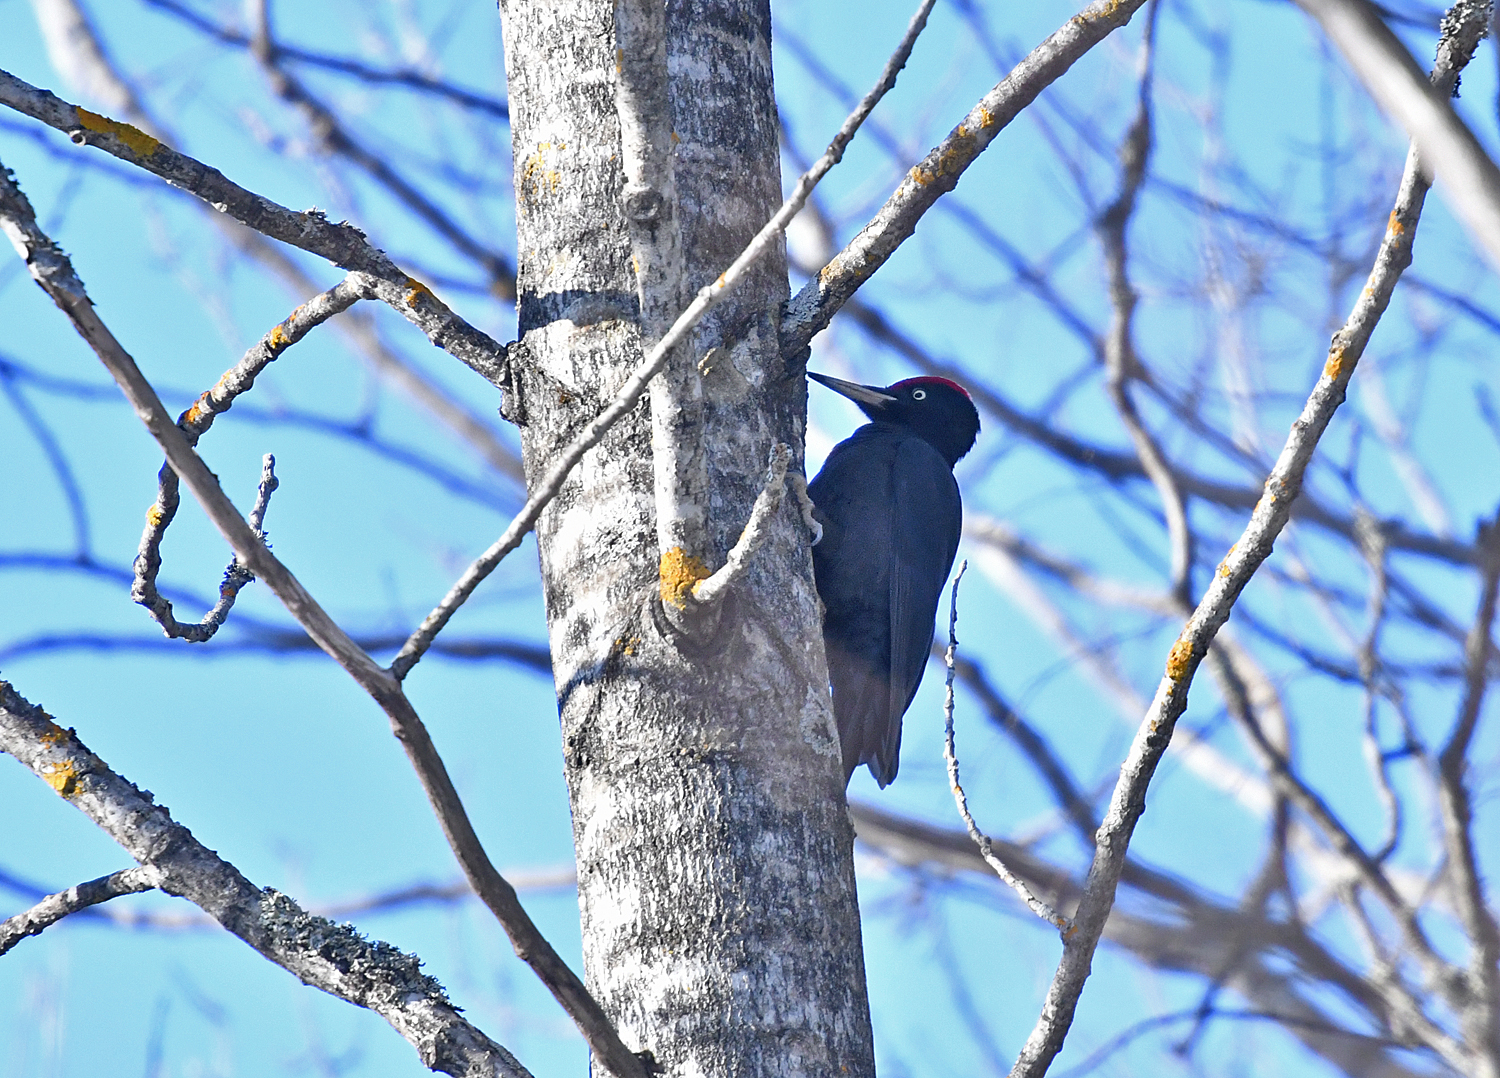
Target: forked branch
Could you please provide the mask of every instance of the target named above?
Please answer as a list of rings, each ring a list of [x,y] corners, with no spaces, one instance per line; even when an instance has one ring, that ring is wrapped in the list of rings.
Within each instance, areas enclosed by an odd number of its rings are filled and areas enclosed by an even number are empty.
[[[1076,932],[1068,939],[1038,1019],[1012,1071],[1012,1078],[1041,1078],[1063,1044],[1112,904],[1134,827],[1144,811],[1147,788],[1186,704],[1193,676],[1244,587],[1271,552],[1273,542],[1285,526],[1317,444],[1344,398],[1356,365],[1393,292],[1402,271],[1410,264],[1413,239],[1428,185],[1411,152],[1391,218],[1365,286],[1344,326],[1334,336],[1322,373],[1290,431],[1247,526],[1216,571],[1207,590],[1172,647],[1156,695],[1134,738],[1096,838],[1096,851],[1074,921]],[[1470,26],[1445,23],[1445,41]],[[1408,921],[1407,934],[1420,948],[1421,928]],[[1471,36],[1470,54],[1479,37]]]

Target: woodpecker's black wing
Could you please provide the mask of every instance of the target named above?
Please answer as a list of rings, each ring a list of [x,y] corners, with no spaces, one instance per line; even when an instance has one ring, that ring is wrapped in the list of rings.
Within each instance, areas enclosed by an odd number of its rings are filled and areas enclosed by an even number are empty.
[[[886,729],[886,740],[878,754],[879,768],[872,764],[872,770],[882,787],[896,777],[902,717],[915,695],[923,677],[931,651],[938,607],[959,543],[962,521],[961,497],[953,473],[936,449],[914,436],[901,441],[893,470],[893,518],[894,552],[890,590],[891,649],[890,712],[896,718]]]
[[[824,635],[846,776],[864,762],[882,787],[894,779],[898,765],[901,718],[921,680],[933,635],[937,604],[957,546],[961,515],[957,485],[944,458],[929,444],[905,430],[878,422],[864,427],[834,449],[809,490],[825,528],[823,540],[813,549],[817,586],[825,607]]]

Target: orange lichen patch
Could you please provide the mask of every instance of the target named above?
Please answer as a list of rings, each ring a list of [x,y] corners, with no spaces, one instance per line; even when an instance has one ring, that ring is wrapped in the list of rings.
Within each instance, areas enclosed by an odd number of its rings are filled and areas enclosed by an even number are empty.
[[[196,426],[209,413],[208,402],[209,394],[205,393],[199,397],[189,409],[184,413],[179,421],[179,425]]]
[[[1332,380],[1336,380],[1343,374],[1345,358],[1345,350],[1343,345],[1336,345],[1330,349],[1328,358],[1325,364],[1324,375]]]
[[[1230,574],[1229,560],[1233,555],[1237,544],[1230,547],[1225,556],[1217,568],[1218,576],[1227,578]]]
[[[617,74],[623,72],[623,49],[617,47],[615,61]]]
[[[995,125],[995,119],[992,113],[982,105],[977,107],[980,115],[980,126],[987,129]]]
[[[146,512],[146,518],[149,526],[153,528],[158,528],[162,526],[165,518],[161,507],[154,503]]]
[[[684,610],[688,596],[696,584],[711,575],[707,565],[700,559],[687,553],[680,547],[673,547],[661,555],[659,566],[660,595],[663,603]]]
[[[1398,217],[1397,211],[1393,210],[1389,217],[1387,230],[1387,234],[1393,236],[1401,236],[1405,231],[1405,227]]]
[[[408,290],[404,298],[407,305],[415,309],[420,299],[424,297],[435,299],[427,286],[414,278],[407,276],[406,283]]]
[[[41,777],[58,793],[65,798],[71,796],[77,791],[78,773],[70,761],[64,761],[60,763],[42,766]]]
[[[292,343],[284,328],[284,323],[273,327],[267,338],[267,343],[272,352],[279,352],[287,347]]]
[[[615,652],[626,656],[630,656],[634,654],[641,641],[640,637],[635,635],[622,636],[614,641],[613,648]]]
[[[40,735],[39,740],[45,745],[54,745],[60,743],[68,737],[69,731],[65,730],[56,724],[49,722],[47,729]]]
[[[1169,653],[1166,665],[1166,675],[1174,681],[1180,681],[1186,673],[1192,654],[1192,644],[1186,639],[1180,636]]]
[[[680,137],[674,129],[670,135],[672,145],[675,146],[679,144],[681,140]]]
[[[79,107],[76,110],[80,126],[88,130],[101,134],[112,135],[127,146],[133,153],[144,158],[151,157],[161,145],[159,141],[131,125],[114,120]]]

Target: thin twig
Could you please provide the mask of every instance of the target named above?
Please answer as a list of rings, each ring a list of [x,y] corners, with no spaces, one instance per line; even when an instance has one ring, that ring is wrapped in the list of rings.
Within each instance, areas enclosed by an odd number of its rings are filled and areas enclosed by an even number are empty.
[[[176,422],[191,446],[195,446],[219,415],[231,408],[235,399],[251,389],[266,367],[310,331],[371,293],[368,275],[352,273],[337,285],[305,302],[271,330],[186,411]],[[174,617],[171,602],[159,593],[155,583],[162,564],[160,546],[180,506],[179,477],[168,462],[159,469],[157,498],[148,511],[135,563],[135,578],[131,591],[132,600],[147,609],[168,637],[203,643],[212,638],[223,623],[241,590],[255,575],[238,556],[228,567],[216,605],[199,623],[183,624]],[[265,471],[256,504],[268,498],[277,485],[273,472]],[[251,526],[260,535],[258,523]]]
[[[1148,8],[1143,39],[1137,113],[1120,148],[1120,188],[1115,200],[1099,218],[1098,229],[1105,251],[1112,311],[1111,327],[1105,341],[1106,389],[1130,436],[1144,472],[1158,491],[1166,519],[1169,537],[1172,593],[1183,605],[1191,602],[1195,544],[1185,497],[1165,453],[1145,425],[1130,393],[1130,382],[1144,373],[1135,348],[1133,330],[1138,295],[1129,276],[1127,231],[1146,177],[1153,140],[1151,97],[1157,3]]]
[[[1488,256],[1492,266],[1500,265],[1500,171],[1477,138],[1448,102],[1452,90],[1430,84],[1403,43],[1386,24],[1376,6],[1366,0],[1297,0],[1298,4],[1319,22],[1329,39],[1338,47],[1376,102],[1404,130],[1420,152],[1429,183],[1433,172],[1443,181],[1445,193],[1471,236]],[[1488,31],[1492,4],[1483,0],[1459,0],[1444,17],[1441,40],[1471,56],[1478,40]],[[1472,40],[1463,40],[1462,33],[1474,34]]]
[[[516,298],[515,269],[504,255],[484,246],[424,193],[351,135],[335,114],[300,81],[285,70],[279,62],[284,52],[271,36],[267,0],[252,0],[249,13],[253,29],[249,52],[264,71],[273,93],[302,113],[310,132],[326,152],[344,157],[389,191],[395,202],[426,222],[457,251],[478,263],[489,278],[494,295],[511,302]]]
[[[394,384],[403,399],[424,409],[482,456],[488,465],[514,482],[524,483],[524,472],[517,454],[498,438],[491,424],[386,344],[369,314],[352,309],[334,323],[382,379]],[[168,143],[173,140],[167,126],[150,114],[136,89],[115,64],[89,18],[75,0],[38,0],[39,21],[50,55],[63,56],[63,67],[87,88],[88,93],[151,136]],[[175,186],[167,191],[187,200],[208,219],[232,247],[277,275],[292,294],[299,297],[320,292],[319,283],[278,245]],[[277,45],[278,53],[296,59],[295,51]],[[248,44],[249,37],[242,35],[234,43]],[[173,7],[173,12],[191,20],[190,15]]]
[[[450,310],[424,285],[404,272],[351,224],[330,222],[321,211],[296,212],[236,185],[216,169],[178,152],[134,126],[80,108],[0,70],[0,103],[69,135],[75,143],[92,146],[139,167],[192,194],[216,210],[266,236],[313,253],[345,269],[367,272],[373,280],[375,296],[422,330],[431,341],[497,386],[505,382],[506,354],[503,346]]]
[[[868,225],[792,299],[781,327],[781,345],[784,356],[801,355],[814,335],[823,329],[863,282],[869,278],[914,231],[918,221],[946,192],[953,190],[963,172],[1023,108],[1109,33],[1126,23],[1145,0],[1096,0],[1043,42],[976,104],[961,123],[910,172]]]
[[[1187,703],[1190,684],[1214,637],[1253,574],[1271,553],[1272,544],[1287,522],[1317,444],[1344,398],[1356,364],[1411,257],[1411,249],[1427,185],[1411,152],[1392,215],[1366,284],[1343,328],[1335,334],[1321,376],[1292,427],[1246,528],[1216,571],[1206,592],[1172,647],[1158,691],[1134,739],[1101,826],[1085,893],[1074,919],[1077,930],[1067,941],[1040,1015],[1012,1071],[1012,1078],[1040,1078],[1062,1047],[1109,911],[1134,828],[1144,810],[1147,787]],[[1441,967],[1414,916],[1398,914],[1404,934],[1432,976]],[[1406,909],[1384,876],[1357,847],[1344,851],[1397,910]],[[1260,746],[1274,755],[1276,750],[1262,736]]]
[[[1323,1010],[1327,1000],[1313,1001],[1304,994],[1309,982],[1333,985],[1376,1029],[1388,1028],[1383,999],[1362,975],[1346,965],[1298,925],[1207,896],[1175,876],[1147,869],[1134,863],[1121,882],[1132,889],[1134,902],[1122,903],[1111,912],[1104,937],[1150,966],[1211,977],[1218,976],[1236,951],[1245,955],[1224,983],[1262,1009],[1301,1017],[1309,1024],[1290,1030],[1311,1050],[1331,1062],[1340,1072],[1396,1078],[1418,1078],[1417,1073],[1380,1052],[1370,1052],[1380,1041],[1349,1030],[1330,1040],[1306,1032],[1315,1024],[1348,1029],[1349,1018]],[[993,872],[963,829],[938,828],[857,802],[849,806],[859,842],[896,865],[905,866],[934,887],[951,881],[955,870],[993,880]],[[1084,889],[1067,870],[1039,858],[1032,849],[993,839],[1006,861],[1033,887],[1048,894],[1061,907],[1078,901]],[[1143,902],[1153,911],[1149,916],[1127,912]]]
[[[4,954],[26,937],[36,935],[69,915],[121,896],[154,889],[162,883],[162,874],[153,866],[137,866],[68,888],[64,891],[43,898],[29,909],[0,922],[0,955]]]
[[[1438,759],[1443,828],[1454,902],[1469,939],[1471,997],[1457,1014],[1469,1044],[1475,1049],[1475,1074],[1490,1078],[1500,1073],[1500,927],[1486,902],[1474,840],[1473,808],[1466,777],[1468,755],[1488,685],[1488,662],[1500,580],[1500,514],[1496,519],[1481,524],[1477,545],[1484,552],[1478,609],[1465,648],[1466,672],[1464,695],[1457,722]]]
[[[1066,939],[1072,929],[1070,922],[1032,892],[1025,882],[1018,878],[994,852],[992,842],[979,828],[967,806],[967,800],[959,779],[959,763],[956,755],[954,721],[954,680],[956,672],[955,658],[957,649],[956,627],[957,615],[956,603],[959,585],[968,566],[965,559],[954,579],[950,596],[949,642],[944,657],[946,671],[944,707],[945,725],[945,739],[944,754],[950,785],[958,811],[972,839],[984,860],[1007,885],[1011,887],[1033,913],[1058,928]]]
[[[1367,763],[1386,814],[1387,828],[1385,839],[1372,856],[1377,864],[1384,863],[1399,845],[1403,822],[1402,804],[1392,785],[1390,771],[1390,756],[1381,747],[1378,718],[1380,662],[1379,657],[1379,641],[1386,614],[1389,589],[1386,546],[1378,522],[1362,507],[1356,511],[1356,523],[1361,542],[1360,546],[1368,565],[1370,582],[1368,592],[1365,635],[1358,648],[1359,671],[1364,690],[1364,720],[1363,745]]]
[[[779,507],[786,488],[790,449],[785,443],[777,443],[772,449],[762,490],[753,505],[750,518],[721,568],[692,587],[691,594],[694,601],[706,606],[721,601],[724,593],[743,577],[753,556],[769,538],[771,521]]]
[[[504,100],[451,84],[420,71],[407,68],[391,69],[375,67],[355,58],[330,55],[279,43],[274,46],[278,57],[345,75],[366,83],[392,85],[449,99],[459,106],[479,111],[501,121],[509,119],[508,105]],[[251,36],[229,26],[217,24],[185,5],[169,0],[142,0],[149,6],[165,11],[220,43],[245,48],[251,44]]]

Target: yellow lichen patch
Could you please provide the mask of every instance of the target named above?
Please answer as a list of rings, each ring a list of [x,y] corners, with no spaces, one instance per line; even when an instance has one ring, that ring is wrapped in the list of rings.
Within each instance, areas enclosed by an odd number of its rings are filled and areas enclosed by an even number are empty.
[[[78,773],[70,761],[64,761],[60,763],[43,766],[41,777],[58,793],[65,798],[71,796],[77,791]]]
[[[1227,578],[1230,574],[1229,560],[1233,555],[1237,544],[1230,547],[1225,556],[1217,568],[1218,576]]]
[[[631,635],[629,636],[621,636],[614,641],[613,649],[616,653],[628,656],[632,656],[641,642],[640,636]]]
[[[1166,675],[1174,681],[1180,681],[1186,673],[1192,653],[1192,647],[1189,641],[1180,636],[1169,653],[1166,665]]]
[[[69,733],[55,723],[49,723],[47,729],[40,735],[39,740],[45,745],[54,745],[66,739]]]
[[[980,115],[981,127],[987,129],[995,125],[995,119],[992,113],[981,104],[978,108]]]
[[[273,352],[278,352],[289,346],[291,342],[284,329],[284,324],[277,324],[269,334],[267,341],[268,345]]]
[[[1332,380],[1337,380],[1343,372],[1345,357],[1345,350],[1342,344],[1331,347],[1325,366],[1324,372],[1325,376]]]
[[[522,194],[540,195],[544,184],[550,192],[556,192],[560,184],[561,175],[559,170],[548,167],[550,153],[566,148],[564,143],[541,142],[537,145],[537,149],[527,158],[521,170],[519,186]]]
[[[407,276],[406,283],[408,290],[404,298],[407,305],[415,309],[422,297],[435,298],[428,287],[414,278]]]
[[[660,595],[663,603],[679,609],[685,609],[687,597],[697,583],[711,575],[707,565],[700,559],[687,553],[680,547],[673,547],[661,555],[659,566]]]
[[[1388,221],[1387,234],[1391,236],[1400,236],[1405,232],[1405,228],[1403,224],[1399,219],[1397,211],[1393,210],[1391,213]]]
[[[108,118],[79,107],[76,111],[80,126],[96,133],[112,135],[127,146],[133,153],[144,158],[150,157],[162,145],[159,141],[131,125]]]
[[[926,186],[935,180],[937,176],[918,165],[912,168],[909,173],[909,177],[920,186]]]
[[[146,518],[149,526],[153,528],[157,528],[161,527],[164,520],[164,515],[162,510],[159,505],[153,503],[146,513]]]

